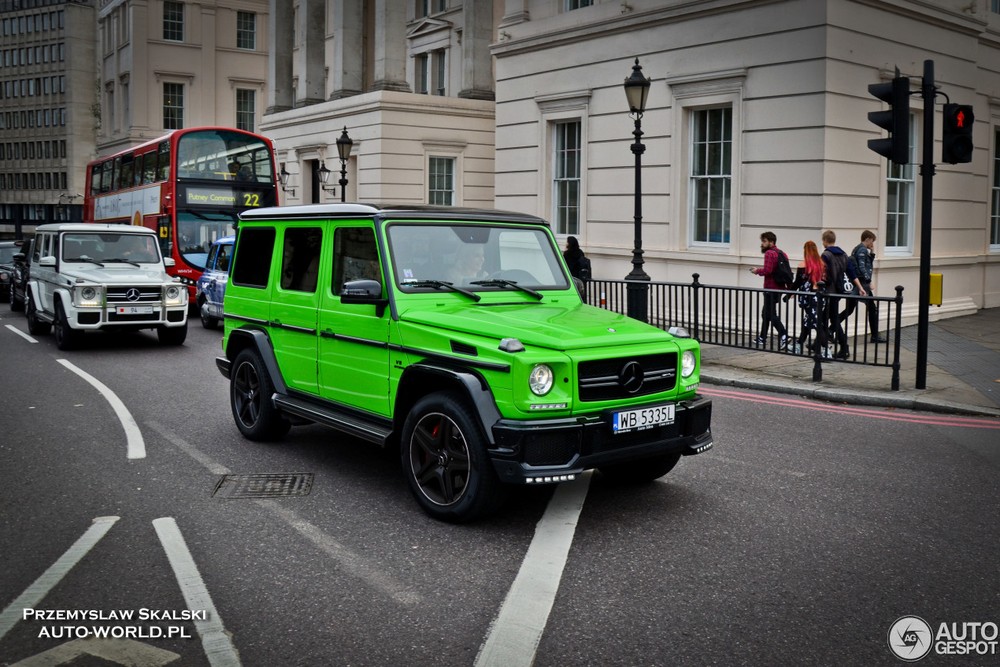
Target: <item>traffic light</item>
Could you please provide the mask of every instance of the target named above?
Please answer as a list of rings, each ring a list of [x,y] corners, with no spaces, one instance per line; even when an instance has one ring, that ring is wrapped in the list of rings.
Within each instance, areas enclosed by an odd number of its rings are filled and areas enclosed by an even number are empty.
[[[868,85],[868,91],[877,98],[889,104],[890,110],[867,113],[869,120],[878,126],[889,131],[889,138],[872,139],[868,141],[868,148],[898,164],[907,164],[909,160],[909,78],[899,76],[897,71],[897,76],[890,82]]]
[[[973,147],[972,135],[974,120],[973,106],[950,103],[946,103],[943,108],[942,151],[942,161],[949,164],[968,163],[972,161]]]

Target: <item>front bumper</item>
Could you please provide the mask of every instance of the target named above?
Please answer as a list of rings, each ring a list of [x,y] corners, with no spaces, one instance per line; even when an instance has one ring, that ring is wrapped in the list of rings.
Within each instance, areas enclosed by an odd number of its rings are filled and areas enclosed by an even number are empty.
[[[501,481],[509,483],[529,483],[565,481],[587,470],[609,464],[640,460],[664,454],[694,455],[712,448],[711,419],[711,400],[697,395],[694,399],[677,403],[674,424],[617,435],[612,432],[609,412],[597,416],[536,421],[501,420],[492,427],[495,446],[488,451]]]

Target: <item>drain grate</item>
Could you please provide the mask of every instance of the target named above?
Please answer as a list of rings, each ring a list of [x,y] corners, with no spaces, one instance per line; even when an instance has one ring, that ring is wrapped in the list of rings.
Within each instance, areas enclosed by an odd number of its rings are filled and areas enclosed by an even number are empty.
[[[297,496],[304,496],[310,493],[313,480],[313,473],[286,473],[282,474],[263,474],[223,475],[218,482],[213,493],[213,497],[232,499],[239,498],[267,498]]]

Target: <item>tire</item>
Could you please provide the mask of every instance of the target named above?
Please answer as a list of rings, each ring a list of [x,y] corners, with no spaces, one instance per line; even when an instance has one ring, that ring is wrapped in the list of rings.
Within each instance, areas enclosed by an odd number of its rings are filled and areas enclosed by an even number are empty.
[[[25,299],[26,303],[25,309],[26,309],[27,326],[29,334],[36,335],[45,335],[49,333],[52,325],[39,319],[37,313],[31,293],[27,291]]]
[[[603,476],[615,483],[630,483],[630,484],[651,482],[669,473],[676,465],[681,457],[680,453],[666,454],[655,457],[622,463],[603,466],[599,468]]]
[[[14,284],[11,284],[10,289],[10,293],[9,297],[11,310],[16,312],[20,312],[24,310],[25,305],[23,300],[18,300],[16,296]]]
[[[239,431],[248,439],[255,441],[278,440],[289,431],[290,424],[273,405],[271,398],[274,392],[273,384],[259,355],[253,349],[245,349],[238,354],[232,366],[230,385],[230,399],[233,416]]]
[[[157,334],[160,345],[167,345],[178,346],[183,344],[186,338],[187,332],[187,323],[180,327],[170,327],[162,326],[157,328]]]
[[[66,317],[62,304],[57,302],[56,307],[56,315],[53,332],[58,349],[65,351],[75,349],[79,346],[83,333],[71,328]]]
[[[477,419],[456,393],[439,393],[426,396],[416,403],[405,420],[401,440],[401,459],[404,475],[417,502],[427,514],[436,519],[457,523],[471,521],[489,513],[500,505],[506,490],[501,484],[487,454],[486,441]]]
[[[219,323],[218,319],[207,314],[205,310],[205,302],[201,301],[199,304],[199,315],[203,328],[210,330],[216,329]]]

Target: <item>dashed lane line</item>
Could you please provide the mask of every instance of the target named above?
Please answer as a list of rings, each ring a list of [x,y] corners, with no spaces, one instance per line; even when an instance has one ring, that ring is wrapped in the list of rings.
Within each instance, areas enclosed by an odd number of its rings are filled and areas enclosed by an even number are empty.
[[[239,667],[241,663],[237,651],[225,629],[220,617],[175,520],[169,517],[153,520],[153,525],[160,539],[183,595],[189,609],[206,611],[207,619],[194,621],[194,625],[202,640],[202,645],[210,664],[214,667]]]
[[[501,608],[475,661],[475,667],[512,667],[533,664],[538,645],[551,611],[589,486],[592,473],[586,472],[573,482],[563,483],[558,486],[535,530],[535,534],[516,578]]]
[[[0,640],[20,620],[24,609],[34,608],[97,543],[119,519],[116,515],[94,518],[93,523],[81,537],[54,563],[33,583],[0,614]]]
[[[30,343],[36,344],[39,342],[36,339],[12,325],[8,324],[6,328],[25,339]]]
[[[65,359],[56,359],[59,363],[82,378],[94,387],[109,403],[119,420],[125,432],[127,440],[127,459],[142,459],[146,457],[145,443],[141,432],[135,420],[124,404],[112,390],[91,375],[76,366]]]

